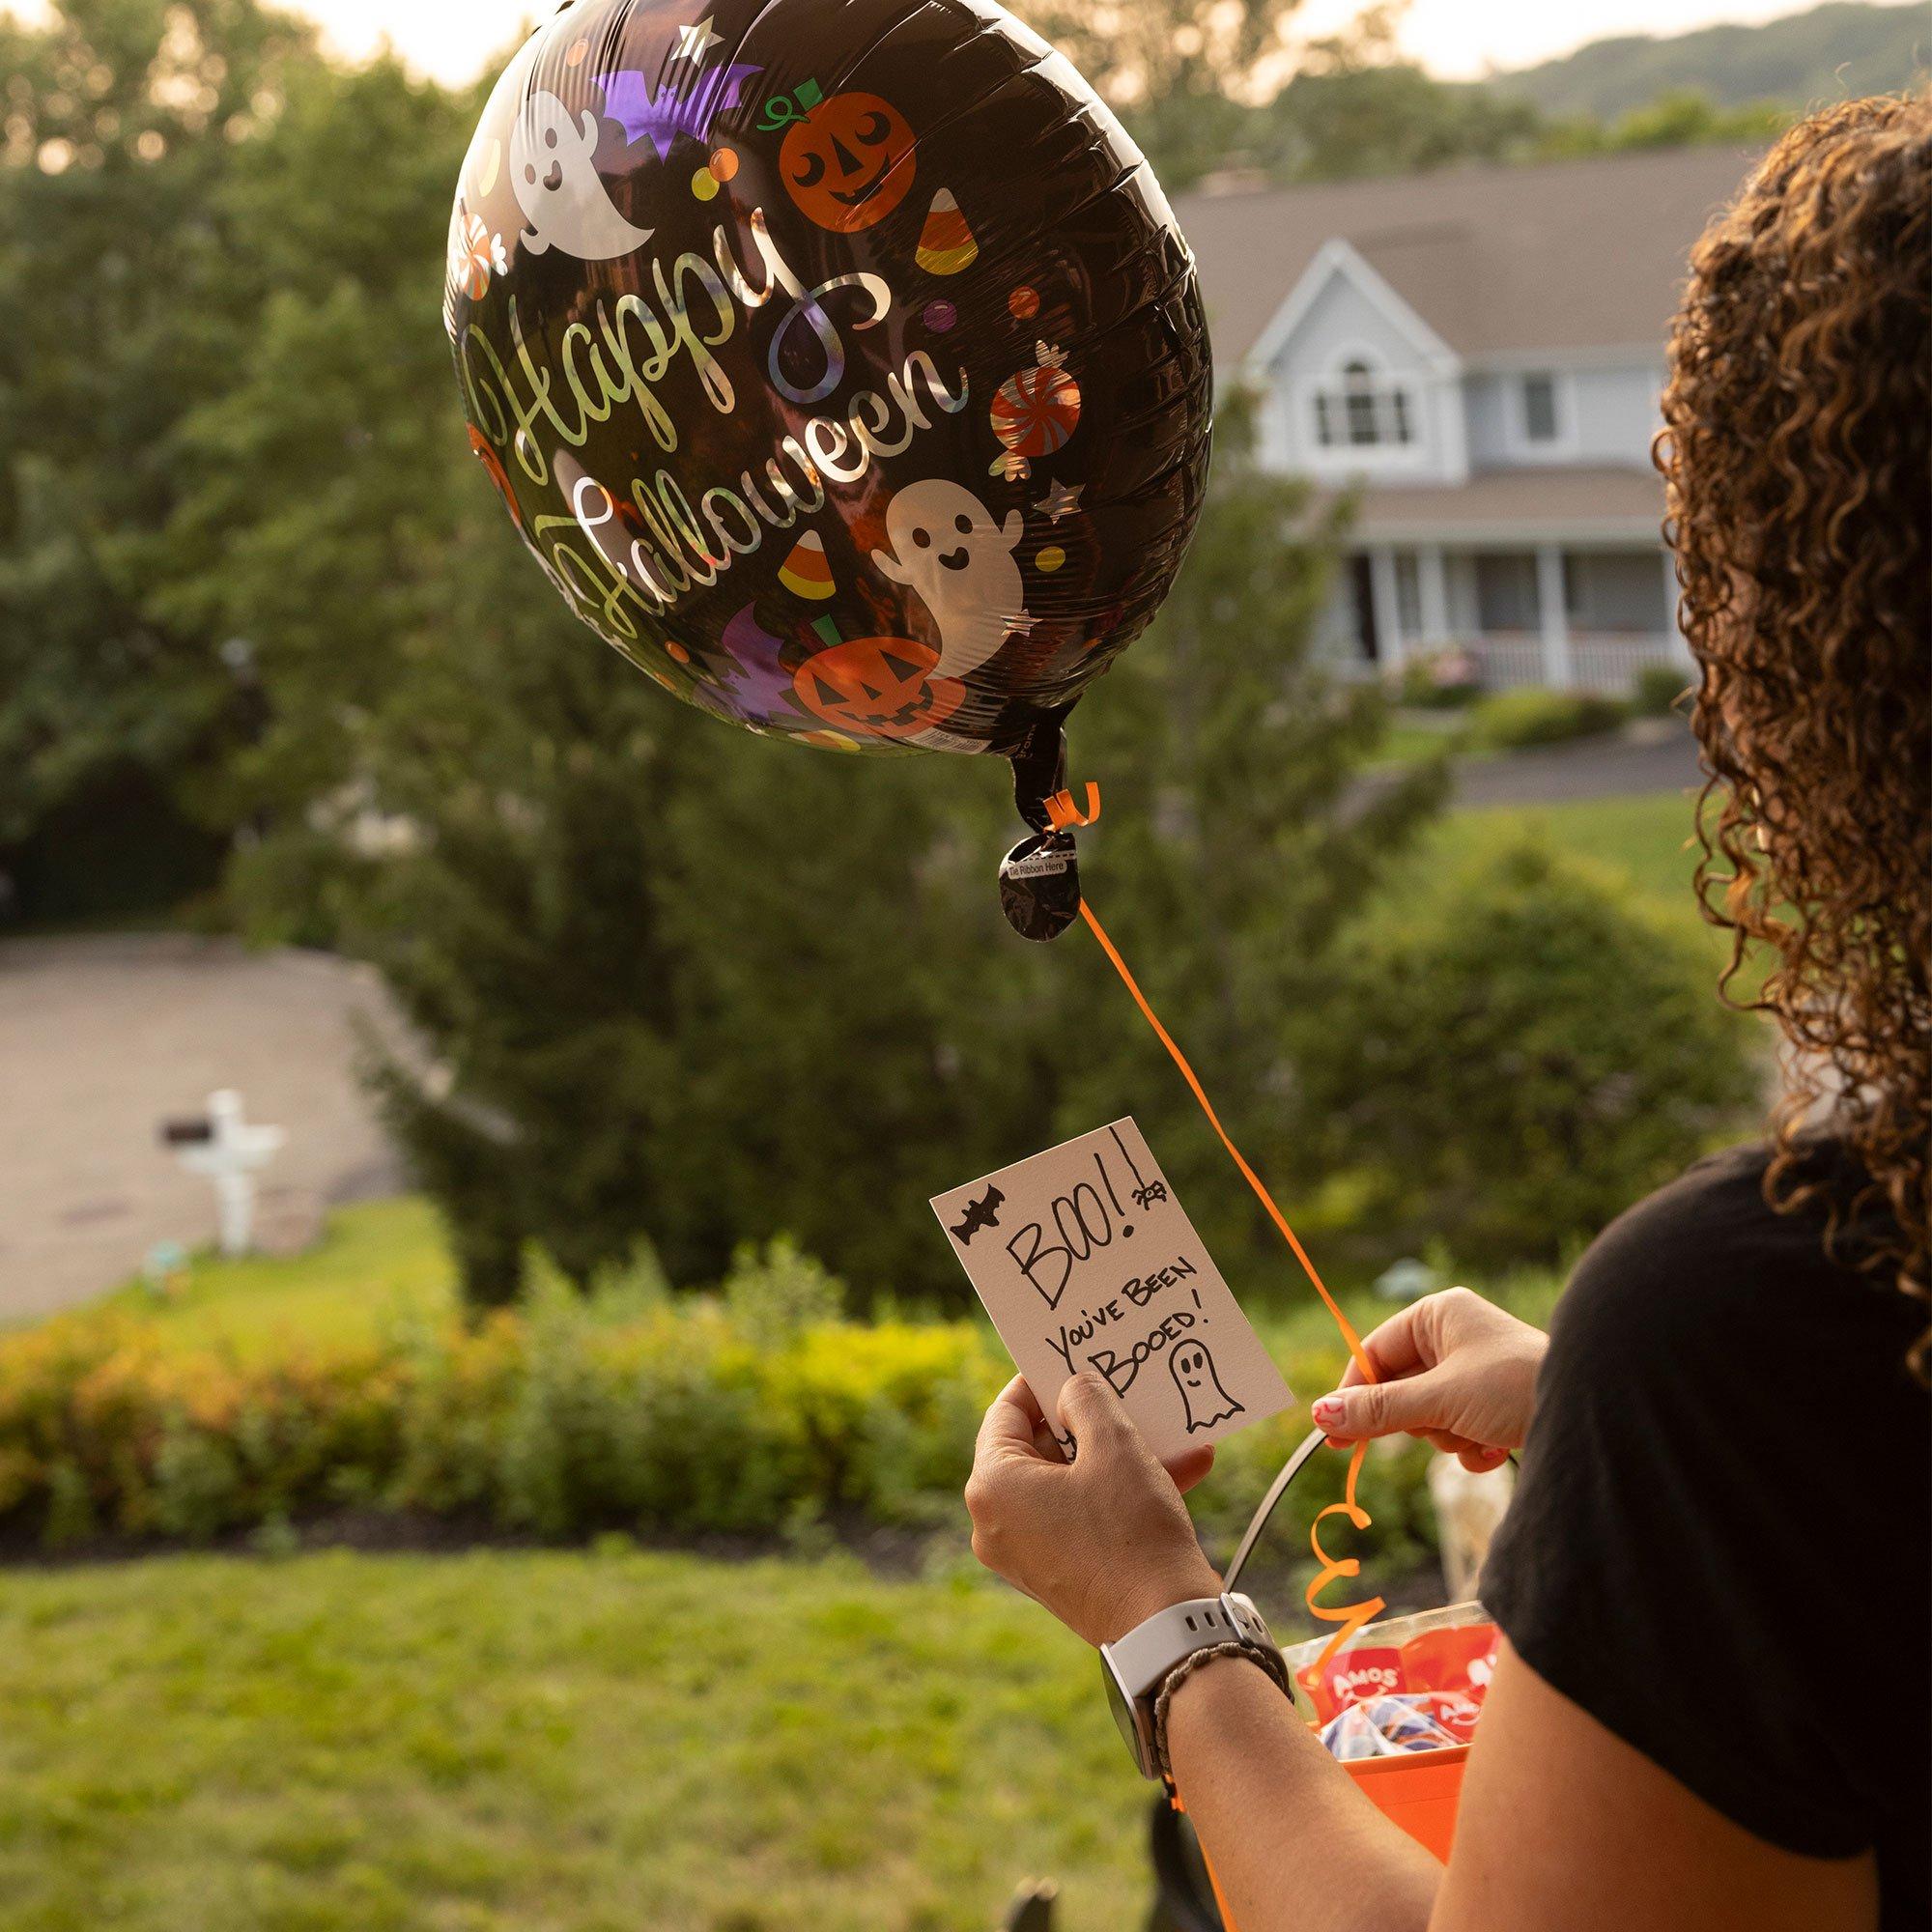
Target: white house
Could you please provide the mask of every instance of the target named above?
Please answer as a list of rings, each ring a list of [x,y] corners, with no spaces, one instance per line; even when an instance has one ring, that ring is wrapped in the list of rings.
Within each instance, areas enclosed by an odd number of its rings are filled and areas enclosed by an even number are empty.
[[[1357,497],[1350,558],[1323,641],[1340,662],[1365,675],[1451,645],[1471,647],[1487,683],[1625,691],[1645,663],[1683,661],[1674,585],[1662,535],[1664,492],[1650,456],[1663,374],[1663,344],[1696,234],[1744,178],[1753,156],[1726,146],[1623,155],[1536,167],[1462,169],[1396,180],[1198,193],[1176,206],[1200,263],[1222,384],[1240,380],[1258,396],[1262,461]]]

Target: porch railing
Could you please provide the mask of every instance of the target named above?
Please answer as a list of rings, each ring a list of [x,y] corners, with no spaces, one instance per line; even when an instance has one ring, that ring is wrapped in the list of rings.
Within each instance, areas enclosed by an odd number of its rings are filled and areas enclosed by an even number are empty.
[[[1630,697],[1642,671],[1651,665],[1673,665],[1679,661],[1674,639],[1662,635],[1573,632],[1569,644],[1571,689],[1618,697]],[[1472,645],[1480,667],[1485,689],[1497,690],[1548,684],[1543,640],[1537,633],[1490,632]]]
[[[1677,666],[1682,662],[1676,641],[1668,636],[1620,633],[1575,633],[1570,639],[1571,689],[1624,698],[1632,696],[1642,669],[1652,665]],[[1468,651],[1478,664],[1482,688],[1491,691],[1548,685],[1543,642],[1536,632],[1492,631],[1477,639],[1458,642],[1453,648]],[[1368,682],[1392,674],[1391,667],[1357,656],[1352,640],[1330,640],[1322,653],[1332,672],[1348,682]]]

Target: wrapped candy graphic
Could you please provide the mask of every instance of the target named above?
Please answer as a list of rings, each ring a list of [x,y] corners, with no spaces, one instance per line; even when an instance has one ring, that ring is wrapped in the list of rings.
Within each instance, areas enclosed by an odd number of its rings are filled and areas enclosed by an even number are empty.
[[[501,235],[493,233],[480,215],[468,212],[459,201],[453,222],[450,242],[450,270],[452,279],[474,301],[481,300],[489,291],[492,275],[508,272],[507,250]]]
[[[991,424],[1005,453],[992,464],[990,473],[1010,480],[1025,478],[1030,472],[1029,458],[1050,454],[1065,446],[1078,426],[1082,399],[1078,383],[1065,370],[1065,353],[1040,341],[1036,347],[1037,365],[1022,371],[1003,384],[991,406]]]

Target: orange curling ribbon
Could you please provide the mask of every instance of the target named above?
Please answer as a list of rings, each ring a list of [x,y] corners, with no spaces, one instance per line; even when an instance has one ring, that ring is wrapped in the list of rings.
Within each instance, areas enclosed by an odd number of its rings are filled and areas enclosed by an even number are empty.
[[[1084,812],[1077,808],[1070,790],[1064,790],[1043,801],[1043,809],[1053,830],[1060,834],[1076,827],[1092,826],[1099,817],[1102,810],[1098,785],[1091,781],[1086,785],[1087,803]]]
[[[1326,1308],[1363,1378],[1372,1383],[1380,1379],[1353,1325],[1326,1287],[1295,1233],[1264,1184],[1228,1134],[1197,1074],[1161,1021],[1084,896],[1080,913],[1143,1014],[1179,1070],[1214,1132],[1281,1234]],[[1321,1571],[1305,1594],[1312,1616],[1341,1626],[1318,1661],[1319,1669],[1360,1629],[1386,1608],[1380,1596],[1352,1605],[1324,1607],[1317,1601],[1332,1582],[1360,1577],[1360,1560],[1353,1558],[1332,1559],[1321,1546],[1321,1525],[1333,1516],[1346,1516],[1356,1531],[1369,1529],[1373,1519],[1356,1498],[1357,1482],[1367,1444],[1357,1443],[1350,1460],[1343,1500],[1320,1512],[1311,1530],[1311,1546]],[[1064,792],[1044,804],[1055,830],[1065,830],[1056,807],[1073,812],[1070,795]],[[1099,812],[1097,787],[1089,784],[1089,816],[1069,815],[1065,824],[1090,823]]]
[[[1317,1601],[1332,1581],[1359,1577],[1361,1566],[1357,1558],[1331,1559],[1323,1548],[1321,1536],[1321,1523],[1334,1516],[1346,1516],[1356,1530],[1367,1530],[1373,1521],[1368,1512],[1356,1501],[1356,1488],[1367,1446],[1366,1439],[1356,1444],[1350,1461],[1343,1500],[1318,1513],[1311,1530],[1311,1548],[1322,1569],[1307,1588],[1304,1600],[1313,1618],[1340,1626],[1317,1661],[1316,1671],[1323,1670],[1332,1657],[1366,1624],[1373,1621],[1387,1605],[1380,1596],[1350,1605],[1324,1607]]]

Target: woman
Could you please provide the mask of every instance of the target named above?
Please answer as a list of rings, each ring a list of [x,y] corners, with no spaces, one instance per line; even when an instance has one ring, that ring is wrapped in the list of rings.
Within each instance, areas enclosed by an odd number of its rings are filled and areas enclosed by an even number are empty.
[[[1770,954],[1762,1001],[1791,1043],[1794,1078],[1769,1143],[1709,1159],[1613,1225],[1579,1264],[1548,1339],[1462,1290],[1419,1303],[1369,1338],[1378,1383],[1350,1379],[1314,1409],[1336,1442],[1407,1431],[1487,1468],[1522,1444],[1524,1480],[1483,1580],[1505,1639],[1468,1769],[1455,1854],[1446,1870],[1384,1821],[1300,1724],[1270,1676],[1236,1656],[1190,1670],[1167,1699],[1165,1749],[1240,1932],[1896,1932],[1928,1924],[1928,1423],[1923,1376],[1932,1093],[1932,736],[1928,353],[1932,325],[1932,105],[1882,99],[1833,108],[1789,132],[1700,242],[1674,336],[1662,439],[1686,631],[1702,670],[1693,720],[1707,764],[1705,881],[1723,885],[1712,916]],[[1022,1381],[988,1411],[968,1497],[980,1556],[1094,1643],[1112,1642],[1169,1605],[1218,1590],[1179,1497],[1207,1462],[1164,1471],[1103,1381],[1083,1376],[1060,1399],[1080,1458],[1063,1465]]]

